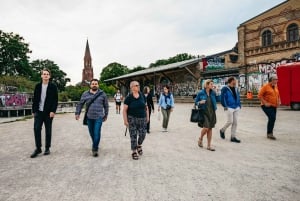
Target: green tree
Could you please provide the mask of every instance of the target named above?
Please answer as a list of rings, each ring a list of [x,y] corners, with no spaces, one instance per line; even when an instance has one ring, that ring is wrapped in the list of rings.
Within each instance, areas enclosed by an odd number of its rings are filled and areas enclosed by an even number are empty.
[[[20,76],[0,76],[0,85],[11,86],[17,87],[18,91],[21,92],[33,92],[35,86],[35,82],[31,81],[30,82],[27,78]]]
[[[32,52],[29,49],[29,44],[24,42],[24,38],[17,34],[12,33],[7,33],[0,30],[0,74],[3,75],[19,75],[27,77],[29,77],[32,75],[32,71],[29,64],[29,58],[28,54]]]
[[[59,91],[64,91],[67,82],[70,82],[70,78],[68,78],[66,77],[66,73],[61,70],[60,70],[59,66],[52,61],[47,59],[45,60],[35,60],[30,63],[31,67],[32,67],[33,73],[31,80],[36,81],[40,81],[41,79],[41,70],[45,68],[49,69],[51,72],[51,78],[53,82],[57,85]]]
[[[140,66],[136,66],[138,67],[134,67],[134,68],[129,70],[129,73],[133,73],[134,72],[146,69],[147,68]]]
[[[195,56],[185,53],[180,53],[182,54],[177,54],[176,56],[168,58],[169,59],[162,59],[158,60],[154,63],[152,63],[148,66],[151,68],[151,67],[155,67],[169,64],[174,63],[175,63],[191,59],[196,58]]]
[[[105,67],[103,69],[100,75],[100,81],[103,82],[108,79],[116,77],[129,73],[129,71],[128,67],[115,62],[113,63],[111,63]],[[107,82],[108,85],[112,84],[110,83],[112,82]]]

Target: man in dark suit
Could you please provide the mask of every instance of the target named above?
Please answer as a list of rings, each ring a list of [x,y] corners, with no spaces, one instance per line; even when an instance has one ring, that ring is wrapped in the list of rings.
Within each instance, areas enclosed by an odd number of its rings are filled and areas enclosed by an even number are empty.
[[[34,118],[34,132],[36,149],[34,151],[31,156],[32,159],[38,156],[38,154],[43,153],[41,148],[42,144],[41,139],[41,135],[42,125],[45,124],[45,150],[44,155],[49,155],[50,153],[51,142],[52,130],[52,122],[57,108],[58,102],[58,93],[56,85],[55,85],[49,81],[51,76],[50,70],[46,69],[42,69],[41,75],[42,81],[35,86],[33,101],[32,110]]]

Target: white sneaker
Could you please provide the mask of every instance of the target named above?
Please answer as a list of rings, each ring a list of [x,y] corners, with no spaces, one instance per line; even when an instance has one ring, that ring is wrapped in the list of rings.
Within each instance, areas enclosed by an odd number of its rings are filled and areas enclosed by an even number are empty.
[[[168,132],[167,128],[163,128],[162,132]]]

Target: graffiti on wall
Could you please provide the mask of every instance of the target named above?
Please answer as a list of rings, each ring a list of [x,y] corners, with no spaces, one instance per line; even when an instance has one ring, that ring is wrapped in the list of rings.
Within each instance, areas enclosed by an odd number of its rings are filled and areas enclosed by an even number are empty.
[[[196,94],[198,89],[197,84],[196,82],[193,82],[189,81],[191,82],[178,83],[174,84],[173,89],[173,91],[174,95],[181,96],[191,96],[195,94]]]
[[[220,69],[224,68],[225,64],[225,60],[224,57],[216,56],[214,57],[209,57],[202,59],[204,69],[207,70],[213,70]]]
[[[277,67],[283,64],[290,63],[294,61],[293,59],[288,60],[286,59],[276,62],[266,63],[262,63],[258,64],[259,72],[263,74],[275,74],[276,72]]]
[[[28,95],[26,94],[4,94],[0,95],[0,106],[4,107],[13,106],[23,106],[27,104],[28,100]]]

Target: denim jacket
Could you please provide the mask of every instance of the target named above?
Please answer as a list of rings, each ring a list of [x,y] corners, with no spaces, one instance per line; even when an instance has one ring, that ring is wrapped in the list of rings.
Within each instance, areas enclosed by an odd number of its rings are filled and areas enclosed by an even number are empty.
[[[170,105],[173,109],[174,107],[174,98],[172,93],[169,94],[170,96],[171,97],[166,99],[166,96],[162,93],[161,93],[158,105],[164,109],[168,108],[167,107],[167,105]]]
[[[195,101],[195,105],[199,105],[197,106],[202,109],[206,109],[206,104],[207,103],[203,104],[198,103],[202,100],[207,100],[207,96],[208,97],[205,89],[201,90],[200,90],[197,95]],[[218,109],[217,108],[216,98],[216,94],[215,91],[211,90],[210,91],[210,95],[213,107],[214,107],[214,110]]]

